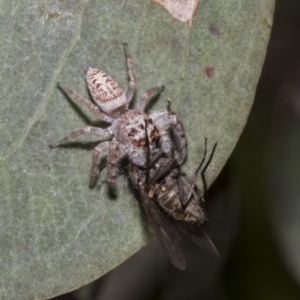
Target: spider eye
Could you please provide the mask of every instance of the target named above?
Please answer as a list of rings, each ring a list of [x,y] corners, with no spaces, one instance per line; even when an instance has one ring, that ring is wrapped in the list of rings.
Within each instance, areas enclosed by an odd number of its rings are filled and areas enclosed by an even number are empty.
[[[139,127],[139,129],[144,130],[145,128],[143,124],[141,124],[137,127]]]
[[[149,124],[153,124],[153,121],[150,117],[148,121]]]
[[[134,129],[132,129],[128,134],[129,137],[132,137],[136,134],[136,130]]]

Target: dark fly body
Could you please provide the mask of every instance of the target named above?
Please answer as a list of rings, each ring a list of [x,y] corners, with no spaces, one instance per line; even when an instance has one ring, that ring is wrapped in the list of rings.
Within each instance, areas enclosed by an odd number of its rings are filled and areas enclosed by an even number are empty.
[[[138,167],[130,163],[128,164],[127,169],[128,177],[133,188],[137,193],[142,206],[145,211],[165,253],[173,264],[180,269],[185,269],[186,265],[185,258],[180,238],[179,230],[181,229],[199,246],[211,255],[215,260],[219,260],[219,252],[202,227],[202,224],[207,220],[207,216],[204,210],[200,205],[203,200],[203,194],[195,183],[198,172],[204,180],[204,173],[213,155],[216,145],[216,143],[209,158],[208,163],[202,168],[205,158],[202,161],[194,176],[191,178],[181,171],[180,167],[173,158],[162,155],[156,155],[155,151],[150,154],[148,158],[149,163],[146,169]],[[158,154],[160,149],[155,149]]]

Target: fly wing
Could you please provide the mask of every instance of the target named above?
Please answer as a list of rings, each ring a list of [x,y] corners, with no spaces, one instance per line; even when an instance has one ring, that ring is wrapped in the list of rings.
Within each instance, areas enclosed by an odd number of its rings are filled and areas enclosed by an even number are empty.
[[[185,224],[182,222],[177,222],[181,225],[178,226],[183,230],[185,234],[189,236],[194,243],[195,243],[212,257],[217,261],[220,261],[220,256],[218,251],[216,247],[209,237],[206,233],[201,225],[195,225]]]
[[[157,206],[154,199],[150,198],[145,190],[141,189],[139,191],[140,196],[140,200],[145,211],[158,238],[161,245],[172,264],[178,268],[184,270],[186,266],[185,258],[179,234],[175,225],[168,217],[163,214]]]

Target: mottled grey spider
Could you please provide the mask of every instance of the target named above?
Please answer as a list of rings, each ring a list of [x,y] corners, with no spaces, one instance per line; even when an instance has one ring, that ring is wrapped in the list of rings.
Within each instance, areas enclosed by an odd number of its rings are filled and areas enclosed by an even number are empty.
[[[113,190],[117,189],[115,183],[118,171],[118,164],[122,158],[127,157],[132,164],[141,167],[145,167],[146,161],[146,145],[151,150],[157,147],[157,140],[163,153],[170,154],[173,148],[173,143],[169,135],[168,130],[172,127],[176,149],[180,152],[176,163],[180,164],[185,160],[187,153],[187,146],[183,126],[176,114],[168,110],[161,110],[153,112],[150,116],[144,112],[147,101],[154,96],[159,94],[164,90],[164,86],[151,88],[143,92],[134,109],[128,108],[135,92],[136,78],[133,66],[133,61],[128,49],[127,44],[124,44],[125,53],[127,64],[129,80],[127,91],[125,93],[120,85],[104,72],[98,69],[88,68],[86,75],[87,85],[92,98],[96,104],[89,101],[62,84],[58,82],[58,87],[71,98],[90,109],[98,119],[102,120],[111,124],[108,128],[104,128],[88,126],[74,131],[69,134],[64,138],[56,143],[51,144],[50,148],[58,147],[67,143],[76,137],[86,134],[92,134],[105,138],[112,137],[111,141],[105,141],[101,142],[94,148],[91,173],[90,178],[90,187],[95,186],[100,170],[100,154],[107,154],[107,182]],[[145,131],[145,124],[147,124],[147,128]],[[145,132],[148,132],[147,138]]]

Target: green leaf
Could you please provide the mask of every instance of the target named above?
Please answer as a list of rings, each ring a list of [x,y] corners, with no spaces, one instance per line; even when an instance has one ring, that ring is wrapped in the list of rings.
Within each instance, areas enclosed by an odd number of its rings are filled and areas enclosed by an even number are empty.
[[[125,1],[108,0],[88,1],[42,1],[32,0],[10,1],[0,0],[0,9],[2,25],[0,49],[1,56],[0,163],[1,182],[0,221],[1,226],[0,241],[0,298],[11,299],[45,299],[72,290],[99,277],[122,262],[152,239],[153,235],[143,217],[138,204],[127,187],[127,179],[121,176],[118,182],[118,198],[111,199],[103,174],[94,190],[88,188],[92,148],[86,139],[68,148],[50,150],[48,145],[58,140],[73,130],[96,121],[84,109],[84,114],[56,88],[56,82],[60,81],[88,98],[83,71],[89,66],[101,68],[122,85],[128,82],[122,43],[127,42],[134,61],[137,78],[137,94],[152,86],[165,85],[166,89],[161,97],[151,106],[151,110],[165,108],[167,98],[172,98],[172,105],[184,123],[189,145],[189,157],[184,169],[191,174],[202,157],[205,135],[208,139],[210,148],[218,140],[218,149],[207,175],[210,183],[215,179],[232,151],[246,122],[252,103],[263,62],[270,31],[274,4],[272,0],[258,1],[200,1],[195,13],[191,27],[175,19],[164,9],[154,2],[137,0]]]

